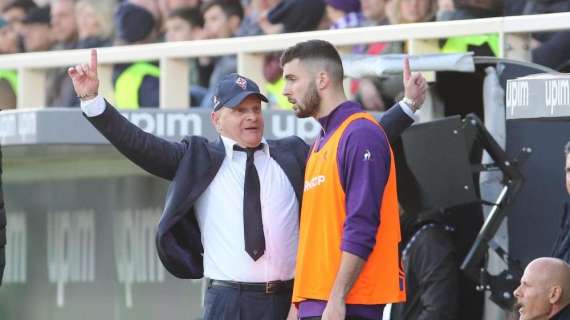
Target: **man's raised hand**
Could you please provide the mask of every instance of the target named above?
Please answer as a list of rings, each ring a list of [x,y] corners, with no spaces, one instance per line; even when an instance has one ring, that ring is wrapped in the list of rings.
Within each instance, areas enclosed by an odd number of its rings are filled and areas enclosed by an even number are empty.
[[[427,86],[427,82],[421,73],[416,72],[412,73],[410,67],[409,58],[407,55],[404,57],[403,74],[403,81],[405,92],[405,97],[412,101],[410,106],[415,110],[419,109],[424,102],[426,97]]]
[[[68,74],[72,80],[75,91],[77,96],[82,100],[88,100],[96,97],[98,94],[99,81],[97,71],[97,53],[96,49],[92,49],[91,52],[90,64],[80,64],[75,66],[68,69]]]

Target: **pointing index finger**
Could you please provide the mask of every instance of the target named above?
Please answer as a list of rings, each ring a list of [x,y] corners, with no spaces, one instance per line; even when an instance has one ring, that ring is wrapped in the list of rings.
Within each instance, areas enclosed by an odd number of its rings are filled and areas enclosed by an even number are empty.
[[[96,49],[92,49],[91,51],[90,68],[96,75],[97,73],[97,51]]]
[[[403,74],[403,78],[406,82],[410,79],[411,75],[409,59],[409,56],[407,55],[404,56]]]

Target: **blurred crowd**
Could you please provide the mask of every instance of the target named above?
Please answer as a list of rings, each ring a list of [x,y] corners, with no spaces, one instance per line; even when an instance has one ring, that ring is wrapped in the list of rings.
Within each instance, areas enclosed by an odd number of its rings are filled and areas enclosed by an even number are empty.
[[[89,0],[53,0],[41,5],[31,0],[0,0],[0,54],[69,49],[79,49],[109,46],[237,37],[327,29],[352,28],[367,26],[479,18],[507,15],[516,15],[570,11],[570,0],[208,0],[127,0],[118,2]],[[158,107],[160,66],[157,61],[141,61],[136,63],[115,65],[113,75],[116,103],[121,108]],[[191,106],[209,107],[211,103],[211,90],[222,75],[237,71],[236,56],[213,57],[207,57],[191,60],[190,82],[188,91]],[[565,32],[534,34],[529,49],[534,62],[559,70],[566,70],[570,56],[570,31]],[[376,78],[364,78],[351,84],[352,93],[369,110],[382,110],[394,100],[401,89],[392,83],[402,83]],[[440,42],[442,52],[472,51],[481,55],[498,55],[499,41],[497,34],[445,39]],[[68,107],[80,105],[65,70],[52,70],[48,76],[48,106]],[[271,100],[270,107],[288,108],[290,103],[280,94],[283,84],[278,53],[265,56],[263,72],[268,84],[265,89]],[[14,70],[0,70],[0,106],[5,107],[15,106],[18,75]],[[374,43],[353,47],[353,53],[376,55],[390,53],[406,52],[405,43]]]

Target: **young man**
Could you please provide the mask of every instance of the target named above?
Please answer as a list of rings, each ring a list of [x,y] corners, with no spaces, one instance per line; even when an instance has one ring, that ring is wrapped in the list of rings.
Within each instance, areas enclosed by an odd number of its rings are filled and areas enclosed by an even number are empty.
[[[525,270],[519,287],[514,292],[517,302],[517,308],[520,314],[520,320],[539,320],[554,319],[561,320],[570,319],[570,285],[570,266],[562,260],[555,258],[539,258],[530,262]]]
[[[303,319],[342,319],[353,317],[365,319],[377,319],[381,317],[384,304],[404,301],[405,295],[403,271],[399,268],[398,246],[400,235],[394,164],[388,140],[382,128],[356,103],[347,100],[344,91],[342,62],[336,49],[327,41],[312,40],[292,46],[284,52],[281,58],[286,83],[284,94],[293,105],[293,109],[299,118],[312,117],[318,120],[323,129],[313,146],[307,162],[301,214],[300,231],[293,301],[299,308],[299,316]],[[407,60],[404,70],[405,97],[403,103],[414,109],[423,103],[427,86],[425,79],[419,74],[411,75]]]
[[[220,135],[217,141],[211,142],[200,136],[189,136],[177,143],[158,138],[143,131],[126,120],[98,94],[97,53],[93,49],[90,65],[79,65],[68,70],[77,94],[82,100],[82,108],[89,121],[121,152],[132,161],[150,173],[173,182],[167,194],[164,212],[158,227],[157,248],[159,256],[166,269],[178,278],[210,278],[209,287],[206,294],[204,319],[233,319],[239,314],[242,320],[264,320],[285,319],[291,306],[292,280],[294,274],[296,250],[298,241],[298,216],[303,185],[303,173],[308,147],[300,138],[292,137],[276,140],[263,140],[264,124],[261,109],[261,101],[267,101],[253,81],[236,74],[227,75],[218,83],[213,100],[212,123]],[[381,119],[389,124],[394,135],[398,135],[413,122],[401,109],[395,108]]]
[[[242,20],[244,16],[243,8],[239,0],[213,0],[204,3],[201,9],[204,21],[204,36],[208,39],[220,39],[233,37],[239,29]],[[228,74],[237,72],[237,58],[233,55],[228,55],[215,58],[209,62],[213,67],[209,82],[208,90],[201,104],[202,107],[209,107],[216,85],[222,77]],[[200,60],[201,65],[204,66],[206,61]]]

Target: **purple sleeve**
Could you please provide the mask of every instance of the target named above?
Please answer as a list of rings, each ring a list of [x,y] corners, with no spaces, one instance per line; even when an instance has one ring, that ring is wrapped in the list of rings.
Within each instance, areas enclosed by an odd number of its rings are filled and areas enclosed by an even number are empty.
[[[375,244],[377,230],[380,223],[380,211],[381,201],[390,170],[390,154],[389,143],[385,135],[376,125],[365,119],[358,119],[348,126],[341,139],[337,155],[340,179],[346,196],[346,217],[343,229],[343,236],[341,244],[341,250],[354,254],[366,261]]]

